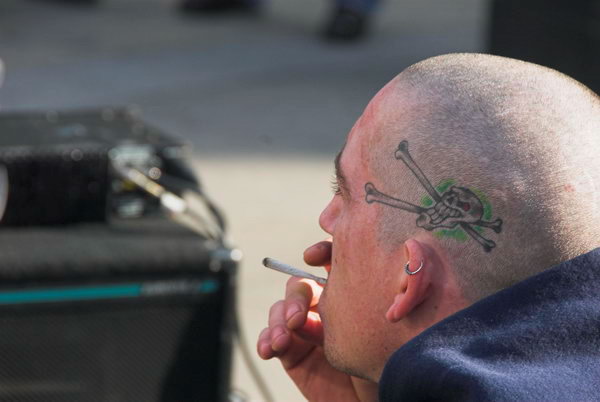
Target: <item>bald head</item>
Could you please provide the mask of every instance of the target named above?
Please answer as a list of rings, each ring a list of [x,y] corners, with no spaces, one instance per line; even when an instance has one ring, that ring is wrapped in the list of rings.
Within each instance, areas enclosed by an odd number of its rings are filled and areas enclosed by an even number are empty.
[[[409,67],[385,87],[370,104],[357,125],[366,133],[361,139],[372,181],[366,190],[368,200],[377,211],[381,246],[394,247],[413,236],[426,236],[446,255],[466,297],[476,300],[563,261],[600,246],[600,100],[593,92],[577,82],[553,70],[532,64],[494,56],[470,54],[459,54],[435,57]]]

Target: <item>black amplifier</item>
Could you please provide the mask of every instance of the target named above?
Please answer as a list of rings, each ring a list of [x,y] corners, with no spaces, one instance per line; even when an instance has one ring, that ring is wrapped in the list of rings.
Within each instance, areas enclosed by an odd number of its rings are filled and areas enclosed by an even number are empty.
[[[187,146],[183,143],[146,124],[130,109],[106,108],[88,111],[31,113],[0,113],[0,212],[3,212],[0,225],[40,225],[95,221],[104,221],[111,217],[139,217],[156,210],[159,204],[156,198],[150,196],[116,174],[110,165],[115,161],[131,166],[158,181],[164,174],[194,183],[196,178],[186,164]]]
[[[143,123],[133,112],[108,108],[96,111],[0,115],[0,199],[3,212],[0,233],[0,401],[23,402],[179,402],[228,400],[234,318],[235,278],[240,253],[225,246],[223,240],[224,222],[216,207],[207,198],[185,160],[186,145]],[[220,228],[210,231],[199,210],[183,209],[194,222],[192,232],[158,212],[166,193],[179,208],[190,191],[201,201]],[[137,184],[134,176],[148,181],[148,188]],[[122,175],[124,167],[139,176]]]
[[[54,226],[4,228],[0,233],[0,401],[23,402],[167,402],[228,401],[234,316],[234,286],[238,255],[234,251],[208,241],[176,224],[161,218],[142,219]]]

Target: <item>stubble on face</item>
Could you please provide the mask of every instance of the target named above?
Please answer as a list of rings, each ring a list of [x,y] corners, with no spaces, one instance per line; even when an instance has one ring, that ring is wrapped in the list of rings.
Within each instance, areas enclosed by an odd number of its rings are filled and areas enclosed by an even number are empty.
[[[375,213],[372,208],[365,208],[363,191],[364,183],[367,178],[368,148],[369,139],[375,126],[377,103],[371,102],[349,135],[346,145],[336,160],[336,167],[338,179],[342,193],[336,201],[334,208],[337,214],[335,229],[333,231],[332,268],[328,282],[321,297],[319,308],[324,329],[324,351],[329,362],[337,369],[353,376],[374,381],[373,373],[377,372],[376,363],[380,346],[378,330],[384,324],[385,311],[378,308],[374,300],[379,298],[379,290],[375,279],[379,277],[371,268],[374,261],[374,255],[378,248],[376,244],[376,229],[373,224]]]

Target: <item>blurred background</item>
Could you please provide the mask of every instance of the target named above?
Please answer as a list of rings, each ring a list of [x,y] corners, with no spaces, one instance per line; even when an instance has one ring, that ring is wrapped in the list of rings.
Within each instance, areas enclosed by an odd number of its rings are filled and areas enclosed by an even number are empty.
[[[255,339],[266,323],[270,304],[282,297],[287,277],[261,268],[262,257],[270,256],[306,269],[301,259],[304,248],[326,236],[318,227],[318,215],[329,199],[334,157],[349,130],[371,97],[390,79],[411,64],[431,56],[453,52],[495,52],[550,64],[598,88],[599,2],[534,1],[529,2],[472,0],[387,0],[359,15],[359,25],[331,33],[338,8],[326,0],[271,0],[252,10],[216,13],[184,12],[176,0],[101,0],[89,2],[26,0],[2,0],[0,7],[0,56],[5,66],[5,79],[0,91],[0,108],[5,111],[36,111],[138,105],[145,121],[193,145],[192,165],[206,189],[228,219],[233,244],[244,252],[237,279],[238,307],[249,350],[277,401],[304,401],[276,360],[264,362],[255,357]],[[235,346],[231,387],[250,400],[263,400]]]

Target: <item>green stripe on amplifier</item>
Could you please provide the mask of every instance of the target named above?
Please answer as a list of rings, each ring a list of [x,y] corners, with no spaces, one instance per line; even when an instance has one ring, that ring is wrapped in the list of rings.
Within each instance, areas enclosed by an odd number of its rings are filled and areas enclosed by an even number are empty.
[[[127,285],[112,285],[91,287],[69,288],[44,289],[20,291],[10,291],[0,292],[0,305],[25,303],[69,301],[80,300],[121,298],[128,297],[137,297],[141,295],[142,284],[129,284]]]
[[[124,298],[151,297],[203,294],[215,293],[221,287],[216,279],[206,279],[204,280],[164,280],[136,283],[74,287],[48,288],[37,289],[0,291],[0,305],[52,302],[61,302],[83,300],[90,300]]]

